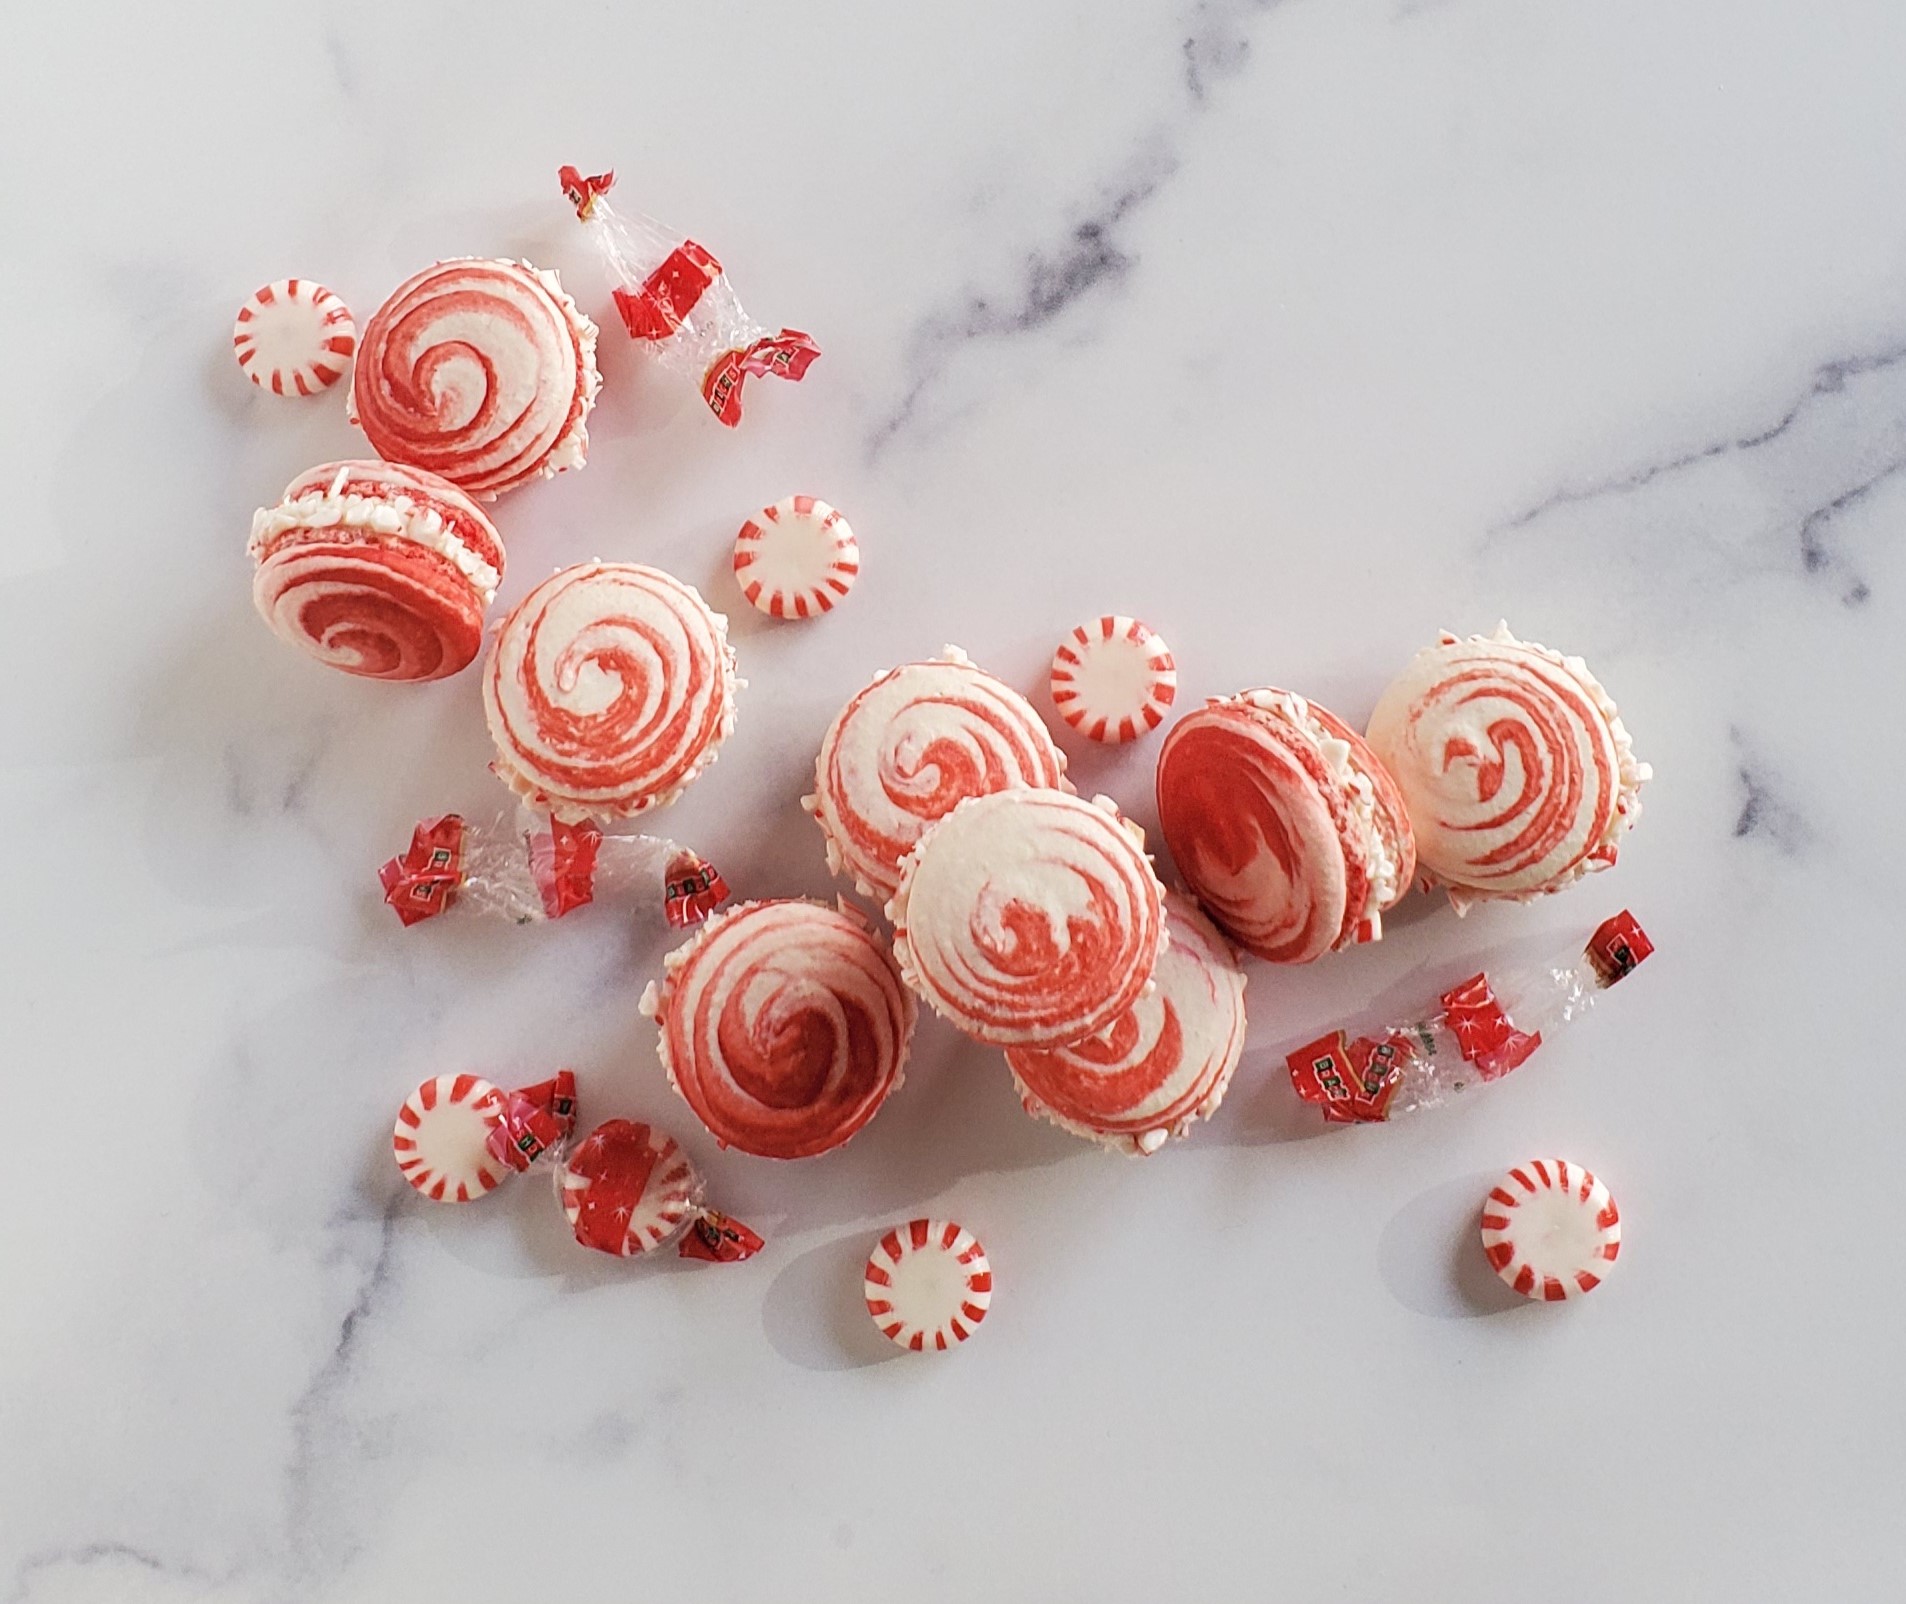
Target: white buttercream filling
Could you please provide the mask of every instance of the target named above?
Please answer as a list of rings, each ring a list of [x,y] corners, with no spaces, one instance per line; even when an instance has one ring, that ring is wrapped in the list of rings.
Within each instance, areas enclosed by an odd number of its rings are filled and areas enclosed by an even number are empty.
[[[407,495],[337,494],[344,476],[340,474],[331,492],[310,494],[255,511],[248,549],[254,560],[262,560],[270,544],[293,530],[319,531],[341,529],[357,535],[416,543],[446,558],[481,592],[486,606],[492,601],[501,577],[499,571],[472,552],[437,509],[420,505]]]
[[[1354,942],[1357,930],[1368,924],[1371,940],[1381,939],[1381,912],[1400,896],[1400,863],[1390,850],[1378,822],[1374,784],[1350,762],[1350,745],[1331,733],[1312,714],[1307,699],[1294,693],[1272,689],[1242,691],[1235,700],[1280,716],[1302,729],[1319,751],[1331,773],[1347,790],[1352,817],[1365,843],[1369,880],[1364,906],[1346,926],[1349,933],[1340,945]]]

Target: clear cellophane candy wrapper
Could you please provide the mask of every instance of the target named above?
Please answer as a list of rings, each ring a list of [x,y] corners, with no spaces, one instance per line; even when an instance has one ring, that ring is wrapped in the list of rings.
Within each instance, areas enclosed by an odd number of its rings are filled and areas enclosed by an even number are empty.
[[[690,849],[658,836],[607,834],[590,822],[572,824],[535,814],[475,826],[456,814],[422,820],[414,829],[409,849],[380,866],[379,879],[386,901],[406,927],[453,911],[528,923],[555,919],[601,898],[632,906],[659,905],[670,928],[683,929],[701,923],[729,894],[719,870]]]
[[[1423,1017],[1354,1034],[1350,1028],[1336,1030],[1286,1055],[1294,1089],[1333,1123],[1380,1122],[1437,1105],[1472,1086],[1499,1079],[1526,1061],[1548,1034],[1589,1010],[1604,992],[1625,977],[1654,951],[1651,941],[1626,910],[1599,925],[1585,947],[1546,966],[1509,970],[1498,976],[1482,972],[1449,989]]]
[[[696,382],[708,407],[723,424],[734,428],[741,420],[743,386],[749,377],[770,376],[798,382],[821,352],[811,335],[787,327],[773,332],[749,317],[719,261],[706,247],[639,213],[620,213],[605,199],[615,174],[585,175],[567,165],[558,172],[564,192],[593,238],[614,281],[613,300],[629,337],[648,348],[663,366]]]

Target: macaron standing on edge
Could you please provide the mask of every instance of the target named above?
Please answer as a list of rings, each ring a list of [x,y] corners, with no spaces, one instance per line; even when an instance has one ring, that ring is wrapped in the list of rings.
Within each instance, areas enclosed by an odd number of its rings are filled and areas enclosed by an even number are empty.
[[[1164,838],[1180,873],[1207,913],[1248,952],[1273,962],[1304,963],[1343,947],[1381,938],[1381,916],[1408,890],[1416,857],[1411,827],[1395,786],[1365,742],[1330,712],[1286,690],[1258,689],[1211,701],[1175,724],[1160,750],[1155,791]]]
[[[248,548],[256,564],[252,594],[259,613],[282,640],[330,667],[364,677],[401,681],[438,679],[456,673],[473,661],[481,645],[484,615],[504,571],[504,544],[487,514],[456,486],[424,471],[379,460],[323,463],[292,480],[278,505],[255,512]]]

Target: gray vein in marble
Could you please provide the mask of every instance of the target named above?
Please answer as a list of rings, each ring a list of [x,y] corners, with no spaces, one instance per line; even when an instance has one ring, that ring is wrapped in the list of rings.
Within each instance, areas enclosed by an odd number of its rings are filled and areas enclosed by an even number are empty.
[[[1019,281],[1009,288],[964,290],[952,307],[927,314],[915,325],[903,392],[869,434],[865,454],[871,462],[918,420],[923,399],[942,381],[960,350],[974,341],[998,339],[1042,330],[1084,301],[1123,282],[1138,265],[1138,259],[1116,234],[1159,194],[1181,165],[1176,147],[1187,126],[1205,111],[1214,84],[1242,73],[1250,58],[1247,19],[1276,8],[1284,0],[1199,0],[1189,13],[1179,49],[1180,99],[1132,142],[1137,152],[1117,179],[1104,183],[1078,220],[1067,225],[1060,244],[1028,248]]]
[[[1568,510],[1616,506],[1645,490],[1675,482],[1708,466],[1751,457],[1772,461],[1762,472],[1769,515],[1760,549],[1771,568],[1790,572],[1796,563],[1802,575],[1836,583],[1842,605],[1858,608],[1870,600],[1872,588],[1831,536],[1838,522],[1906,470],[1906,396],[1849,392],[1855,380],[1872,379],[1895,390],[1906,371],[1906,345],[1892,345],[1870,354],[1830,360],[1817,367],[1803,392],[1762,428],[1728,436],[1622,473],[1563,487],[1487,530],[1484,549]]]
[[[147,1550],[119,1542],[97,1541],[80,1545],[42,1549],[24,1557],[16,1569],[12,1585],[7,1595],[7,1604],[26,1604],[31,1597],[35,1578],[50,1572],[84,1570],[110,1564],[123,1571],[127,1566],[152,1575],[199,1581],[212,1580],[193,1568],[175,1564]]]
[[[398,1214],[405,1200],[393,1195],[379,1217],[376,1250],[362,1274],[354,1300],[340,1320],[327,1355],[288,1412],[295,1445],[287,1476],[287,1506],[289,1533],[294,1546],[310,1551],[318,1474],[326,1461],[334,1457],[318,1439],[327,1433],[335,1435],[342,1425],[333,1412],[337,1400],[351,1379],[355,1350],[365,1327],[390,1283]]]
[[[1525,528],[1560,508],[1639,490],[1658,480],[1715,459],[1755,450],[1785,436],[1819,399],[1842,392],[1849,378],[1884,371],[1906,362],[1906,346],[1898,346],[1867,356],[1831,360],[1817,368],[1807,389],[1771,425],[1751,433],[1725,438],[1624,473],[1563,487],[1492,528],[1491,537]]]
[[[1737,777],[1743,800],[1732,831],[1735,838],[1764,840],[1784,856],[1796,856],[1812,842],[1813,832],[1804,816],[1787,800],[1783,783],[1758,755],[1751,752],[1740,728],[1729,731],[1737,753]]]

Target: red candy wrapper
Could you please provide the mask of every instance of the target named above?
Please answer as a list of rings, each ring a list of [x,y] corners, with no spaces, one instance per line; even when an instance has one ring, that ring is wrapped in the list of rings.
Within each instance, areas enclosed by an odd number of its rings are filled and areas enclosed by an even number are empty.
[[[506,1094],[502,1121],[490,1134],[487,1144],[490,1153],[519,1173],[528,1169],[538,1157],[561,1146],[573,1132],[577,1108],[575,1076],[564,1068],[553,1079]]]
[[[1654,951],[1651,941],[1626,910],[1599,926],[1582,952],[1559,965],[1497,978],[1481,972],[1444,993],[1437,1010],[1425,1018],[1357,1035],[1341,1028],[1288,1054],[1287,1063],[1295,1090],[1303,1100],[1319,1105],[1326,1120],[1335,1123],[1379,1122],[1436,1105],[1473,1084],[1494,1081],[1518,1067],[1541,1045],[1544,1034],[1589,1010],[1601,993],[1625,977]]]
[[[456,814],[421,821],[415,828],[408,851],[382,865],[377,873],[385,901],[407,927],[457,908],[525,923],[557,919],[605,894],[617,898],[659,897],[667,923],[677,930],[701,923],[729,894],[719,870],[679,843],[644,835],[605,835],[596,825],[535,817],[525,824],[474,826]]]
[[[786,327],[774,333],[754,322],[743,308],[718,260],[703,246],[642,215],[617,213],[605,199],[615,174],[584,175],[571,165],[558,171],[563,191],[593,236],[615,282],[613,299],[630,338],[649,347],[664,366],[696,381],[708,407],[726,427],[739,425],[744,382],[751,376],[772,376],[798,382],[821,352],[810,335]]]

